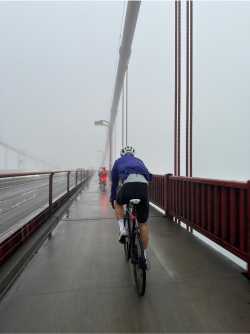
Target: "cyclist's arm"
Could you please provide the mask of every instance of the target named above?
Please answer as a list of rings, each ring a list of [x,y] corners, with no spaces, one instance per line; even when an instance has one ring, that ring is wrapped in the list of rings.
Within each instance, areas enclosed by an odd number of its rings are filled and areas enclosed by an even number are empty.
[[[145,171],[144,177],[145,176],[147,180],[147,181],[151,181],[152,179],[152,175],[147,168],[142,160],[139,159],[142,164]]]
[[[115,162],[111,172],[111,180],[112,184],[111,189],[111,193],[110,200],[113,201],[116,199],[116,192],[119,180],[119,176],[117,167],[117,163]]]

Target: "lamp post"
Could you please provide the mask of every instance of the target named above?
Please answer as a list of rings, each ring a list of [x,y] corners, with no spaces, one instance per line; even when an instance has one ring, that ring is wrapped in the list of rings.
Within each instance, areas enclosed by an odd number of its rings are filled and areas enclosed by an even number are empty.
[[[112,165],[112,134],[110,134],[109,143],[109,170],[111,173]],[[99,120],[94,122],[94,125],[99,126],[105,126],[109,128],[110,124],[110,122],[106,120]]]
[[[96,153],[98,154],[98,162],[100,160],[101,161],[101,160],[104,155],[104,151],[99,149],[100,150],[96,150]],[[100,158],[99,160],[99,156]]]

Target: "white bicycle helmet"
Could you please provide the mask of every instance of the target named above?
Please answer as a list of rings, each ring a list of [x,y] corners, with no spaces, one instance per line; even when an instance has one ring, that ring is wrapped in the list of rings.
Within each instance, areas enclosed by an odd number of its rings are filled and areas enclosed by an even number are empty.
[[[134,155],[135,151],[135,149],[131,146],[127,146],[123,148],[122,148],[120,152],[121,156],[125,156],[124,155],[129,153],[130,154]]]

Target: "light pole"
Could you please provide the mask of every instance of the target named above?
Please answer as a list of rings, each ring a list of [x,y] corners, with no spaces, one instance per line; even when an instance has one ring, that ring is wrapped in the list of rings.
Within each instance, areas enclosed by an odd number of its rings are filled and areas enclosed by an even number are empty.
[[[100,162],[101,160],[104,155],[104,151],[99,149],[100,150],[96,150],[96,153],[98,153],[98,162],[99,160],[99,156],[100,158]]]
[[[110,134],[109,141],[109,170],[111,173],[112,165],[112,134]],[[109,128],[110,124],[110,122],[106,120],[99,120],[94,122],[94,125],[99,126],[105,126]]]

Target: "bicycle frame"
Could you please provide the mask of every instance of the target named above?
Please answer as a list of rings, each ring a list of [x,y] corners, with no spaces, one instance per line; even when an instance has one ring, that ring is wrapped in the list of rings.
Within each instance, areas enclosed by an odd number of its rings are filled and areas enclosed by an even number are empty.
[[[135,243],[136,236],[139,235],[140,237],[140,229],[139,224],[137,220],[136,211],[135,205],[131,204],[128,204],[126,209],[125,218],[126,222],[127,220],[128,238],[128,250],[127,248],[128,253],[127,260],[129,260],[131,258],[132,263],[134,263],[135,259],[134,260],[131,252],[132,248],[131,248]]]
[[[142,241],[140,235],[140,230],[136,215],[136,208],[132,203],[126,206],[126,211],[124,219],[124,224],[128,223],[127,224],[128,239],[124,245],[125,257],[128,262],[130,258],[133,266],[133,270],[137,291],[139,296],[143,296],[145,292],[146,280],[146,271],[145,264],[144,249]]]
[[[125,218],[128,222],[128,236],[130,240],[131,241],[132,241],[132,237],[139,229],[139,225],[136,217],[136,213],[134,205],[130,204],[128,204],[126,208]],[[132,225],[131,227],[131,223],[132,221]],[[131,228],[132,226],[132,230]]]

